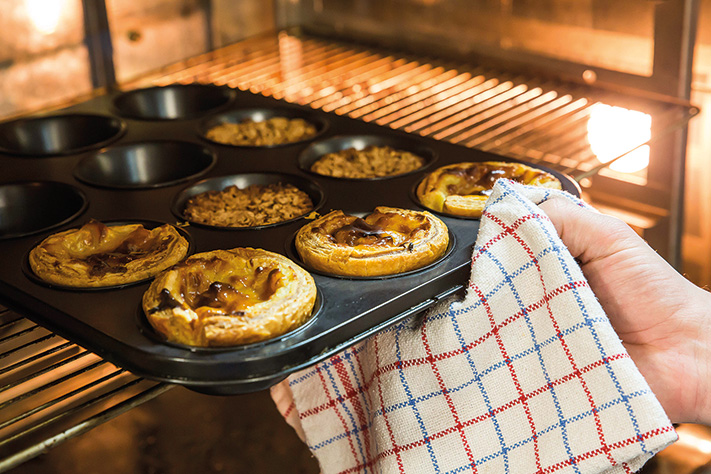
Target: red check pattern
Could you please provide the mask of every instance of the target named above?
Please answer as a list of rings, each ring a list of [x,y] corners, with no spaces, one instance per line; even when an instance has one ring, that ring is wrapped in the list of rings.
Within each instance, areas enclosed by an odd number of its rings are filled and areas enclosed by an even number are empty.
[[[499,179],[488,202],[473,251],[471,279],[463,301],[448,300],[423,316],[408,319],[313,367],[292,375],[272,392],[283,415],[295,427],[319,461],[324,473],[621,473],[637,471],[655,453],[677,439],[673,427],[619,340],[575,261],[559,239],[552,224],[535,204],[551,198],[577,199],[563,192],[528,187]]]

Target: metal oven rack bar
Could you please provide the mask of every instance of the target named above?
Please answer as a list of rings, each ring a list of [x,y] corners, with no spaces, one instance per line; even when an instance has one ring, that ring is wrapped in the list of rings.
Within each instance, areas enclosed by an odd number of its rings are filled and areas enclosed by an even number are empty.
[[[598,161],[587,141],[587,122],[597,104],[620,105],[630,95],[558,80],[512,73],[489,67],[458,63],[323,38],[283,31],[254,37],[216,51],[198,56],[122,85],[124,89],[178,83],[209,83],[241,89],[377,124],[553,167],[579,180],[596,174],[611,164]],[[700,111],[683,101],[666,100],[642,100],[648,114],[653,118],[652,138],[630,145],[617,159],[643,145],[648,144],[678,130]]]
[[[596,103],[619,103],[616,93],[592,90],[585,86],[500,71],[482,66],[448,63],[429,57],[420,57],[308,36],[279,32],[255,37],[194,58],[121,85],[124,89],[178,83],[211,83],[233,87],[378,124],[550,166],[583,181],[608,165],[599,162],[586,142],[586,124]],[[0,472],[10,469],[69,438],[76,436],[170,389],[171,385],[144,380],[120,369],[7,309],[0,309]],[[652,142],[681,128],[699,111],[686,103],[649,100],[647,111],[654,118]]]
[[[83,433],[155,397],[169,389],[172,385],[144,380],[103,360],[95,355],[35,324],[10,310],[0,307],[0,473],[10,469],[36,456],[65,440]]]

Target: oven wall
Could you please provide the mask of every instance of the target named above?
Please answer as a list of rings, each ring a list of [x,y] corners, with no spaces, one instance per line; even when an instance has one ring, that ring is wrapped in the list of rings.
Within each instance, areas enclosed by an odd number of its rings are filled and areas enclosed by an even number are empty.
[[[2,13],[0,17],[0,119],[46,109],[92,92],[95,86],[92,82],[91,63],[84,26],[84,6],[82,0],[2,0]],[[164,66],[275,28],[274,5],[268,0],[106,0],[106,11],[110,32],[115,79],[120,83]]]
[[[280,26],[299,25],[310,29],[394,45],[406,45],[439,55],[450,52],[458,57],[470,57],[479,62],[487,58],[503,61],[509,66],[536,70],[537,74],[554,74],[558,77],[650,89],[655,88],[668,95],[678,96],[680,91],[668,81],[679,73],[672,63],[678,56],[676,35],[687,35],[681,14],[693,12],[697,0],[680,0],[672,2],[651,2],[647,0],[632,0],[621,2],[614,0],[356,0],[277,0]],[[657,24],[660,19],[667,24],[666,31]],[[655,39],[663,41],[664,45],[655,45]]]
[[[116,79],[120,83],[167,65],[275,28],[274,11],[272,2],[261,0],[243,0],[239,1],[225,0],[106,0],[114,52],[114,61],[116,68]]]
[[[56,0],[50,4],[29,0],[3,0],[0,18],[0,117],[5,117],[28,110],[44,108],[49,104],[60,102],[91,91],[90,68],[88,53],[84,40],[81,0]]]
[[[685,224],[683,238],[683,270],[687,278],[704,287],[711,288],[711,217],[711,134],[707,131],[711,130],[711,0],[703,0],[699,11],[698,33],[694,61],[694,71],[691,95],[691,100],[700,107],[701,113],[690,123],[687,153],[687,165],[685,196]]]

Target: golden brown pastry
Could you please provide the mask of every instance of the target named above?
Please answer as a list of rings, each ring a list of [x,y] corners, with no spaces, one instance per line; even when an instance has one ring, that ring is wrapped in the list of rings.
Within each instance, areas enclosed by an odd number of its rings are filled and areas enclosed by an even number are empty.
[[[424,166],[425,160],[421,157],[406,151],[394,149],[388,146],[368,146],[361,150],[351,148],[323,155],[311,165],[310,170],[315,173],[322,175],[350,179],[359,179],[401,175],[418,169]]]
[[[442,221],[428,212],[408,210],[381,206],[364,218],[348,215],[338,209],[304,226],[298,231],[295,242],[297,251],[305,263],[320,271],[345,276],[371,277],[397,274],[417,269],[436,261],[446,252],[449,241],[448,229]]]
[[[506,178],[528,185],[538,186],[557,189],[561,189],[561,183],[555,176],[542,170],[536,169],[524,164],[511,162],[489,161],[491,162],[466,162],[447,165],[439,168],[429,174],[421,181],[416,190],[417,197],[424,206],[432,210],[465,217],[481,217],[485,204],[497,179]]]
[[[240,146],[272,146],[295,142],[311,138],[317,134],[317,128],[312,124],[301,118],[273,117],[263,121],[246,120],[239,123],[224,123],[210,128],[206,134],[207,138],[219,143]]]
[[[311,317],[316,298],[317,290],[311,275],[286,257],[266,250],[249,248],[236,248],[231,250],[217,250],[193,255],[156,278],[143,296],[142,305],[150,324],[169,341],[193,346],[206,347],[232,346],[265,340],[281,335],[300,326]]]
[[[184,214],[189,221],[202,224],[221,227],[249,227],[273,224],[295,218],[305,214],[312,210],[314,206],[308,194],[290,184],[274,183],[266,185],[254,184],[241,189],[234,185],[228,187],[220,191],[209,191],[192,196],[185,205]]]
[[[49,283],[82,288],[115,286],[143,280],[152,277],[183,259],[187,254],[189,247],[187,240],[172,226],[167,224],[149,230],[140,224],[113,225],[109,226],[95,220],[91,220],[80,228],[68,230],[49,236],[30,252],[29,259],[31,269],[39,278]]]

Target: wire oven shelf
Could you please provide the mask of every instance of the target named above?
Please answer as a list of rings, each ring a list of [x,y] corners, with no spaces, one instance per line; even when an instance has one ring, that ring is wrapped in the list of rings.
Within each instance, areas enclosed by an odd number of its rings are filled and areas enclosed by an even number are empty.
[[[36,456],[65,440],[83,433],[157,396],[170,388],[170,384],[158,383],[139,378],[41,327],[12,311],[0,307],[0,409],[0,473],[10,469]]]
[[[121,85],[125,89],[180,83],[207,83],[223,85],[429,137],[545,165],[581,180],[610,165],[599,162],[586,141],[588,119],[596,104],[611,104],[640,108],[653,117],[653,129],[649,141],[633,144],[619,156],[683,127],[699,111],[691,105],[669,99],[635,101],[628,95],[594,89],[584,85],[504,72],[481,66],[447,63],[440,60],[309,36],[281,32],[254,37],[167,67]],[[4,472],[70,438],[80,434],[170,389],[172,385],[140,379],[11,311],[0,307],[0,472]]]
[[[633,97],[629,91],[618,92],[560,80],[513,73],[482,66],[451,62],[312,36],[282,31],[254,37],[216,51],[191,58],[122,85],[124,89],[179,83],[202,83],[224,85],[409,132],[551,167],[580,180],[596,174],[616,160],[683,127],[699,110],[693,105],[667,97]],[[588,123],[595,108],[601,104],[638,110],[652,117],[649,137],[627,143],[617,156],[605,163],[600,162],[588,142]]]

